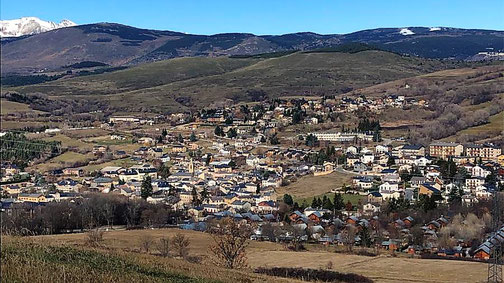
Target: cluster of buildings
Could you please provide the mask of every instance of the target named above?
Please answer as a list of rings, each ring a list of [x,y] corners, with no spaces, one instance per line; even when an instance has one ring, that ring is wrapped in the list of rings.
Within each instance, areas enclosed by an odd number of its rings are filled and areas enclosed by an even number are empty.
[[[438,196],[440,202],[447,202],[455,194],[459,194],[463,203],[470,204],[482,199],[489,199],[492,195],[504,182],[503,157],[501,149],[490,144],[479,145],[473,144],[464,145],[460,144],[435,142],[429,145],[428,150],[424,146],[407,144],[395,147],[378,145],[373,149],[350,146],[346,148],[346,160],[345,167],[350,171],[354,172],[358,175],[353,177],[352,188],[354,192],[368,196],[368,202],[365,206],[365,212],[371,214],[379,212],[382,203],[393,198],[397,199],[402,198],[412,202],[417,200],[421,195]],[[443,176],[442,170],[451,170],[460,173],[456,176]],[[450,166],[454,168],[443,168],[438,159],[447,162],[445,166]],[[487,180],[490,175],[495,176],[495,180]]]

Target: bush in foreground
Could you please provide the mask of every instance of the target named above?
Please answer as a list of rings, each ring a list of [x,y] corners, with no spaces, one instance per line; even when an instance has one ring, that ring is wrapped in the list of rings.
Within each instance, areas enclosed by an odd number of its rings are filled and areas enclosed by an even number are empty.
[[[294,268],[289,268],[275,267],[273,268],[259,268],[255,270],[255,272],[279,277],[300,279],[306,281],[334,282],[364,283],[370,283],[374,281],[362,275],[350,273],[342,273],[333,271],[325,270]]]

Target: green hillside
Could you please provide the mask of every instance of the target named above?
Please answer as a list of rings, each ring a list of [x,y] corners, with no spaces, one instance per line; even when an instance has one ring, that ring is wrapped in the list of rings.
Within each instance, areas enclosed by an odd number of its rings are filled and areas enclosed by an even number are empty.
[[[313,95],[342,93],[351,90],[402,78],[410,77],[442,69],[457,67],[457,63],[400,56],[392,53],[374,50],[353,53],[333,52],[315,52],[305,53],[299,52],[275,58],[180,58],[142,65],[125,70],[104,74],[53,81],[41,84],[21,87],[11,89],[22,93],[39,92],[54,96],[78,96],[106,101],[120,110],[146,110],[159,112],[180,111],[209,105],[217,101],[228,99],[235,101],[250,101],[255,99],[250,95],[251,91],[264,91],[269,98],[291,95]]]

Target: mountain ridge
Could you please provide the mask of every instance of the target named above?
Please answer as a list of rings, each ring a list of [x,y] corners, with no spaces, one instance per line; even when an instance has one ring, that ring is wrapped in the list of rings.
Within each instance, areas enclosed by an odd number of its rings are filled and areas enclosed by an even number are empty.
[[[222,33],[211,35],[188,34],[179,32],[144,29],[113,23],[98,23],[63,28],[21,38],[14,40],[2,40],[2,73],[29,73],[59,71],[62,66],[75,64],[84,61],[94,61],[116,66],[132,65],[180,57],[193,57],[202,56],[209,57],[258,54],[294,50],[309,50],[332,47],[345,43],[355,42],[375,45],[382,49],[402,54],[429,58],[466,60],[483,51],[497,51],[504,50],[504,31],[454,28],[444,27],[411,27],[368,29],[347,34],[330,34],[326,35],[309,32],[303,32],[280,35],[256,35],[249,33]]]

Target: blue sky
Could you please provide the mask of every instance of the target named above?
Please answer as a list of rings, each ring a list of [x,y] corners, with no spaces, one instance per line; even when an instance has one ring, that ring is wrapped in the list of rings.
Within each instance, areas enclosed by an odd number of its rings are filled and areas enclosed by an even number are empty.
[[[57,1],[29,0],[6,0],[0,0],[0,18],[4,20],[28,16],[35,16],[45,20],[58,21],[67,18],[79,24],[102,22],[114,22],[144,28],[171,30],[199,34],[211,34],[227,32],[248,32],[258,34],[279,34],[306,31],[310,31],[324,34],[337,33],[347,33],[360,30],[380,27],[439,26],[504,30],[504,0],[424,0],[420,1],[362,0],[253,0],[177,0],[173,1],[143,0],[82,0],[78,1],[70,0]]]

